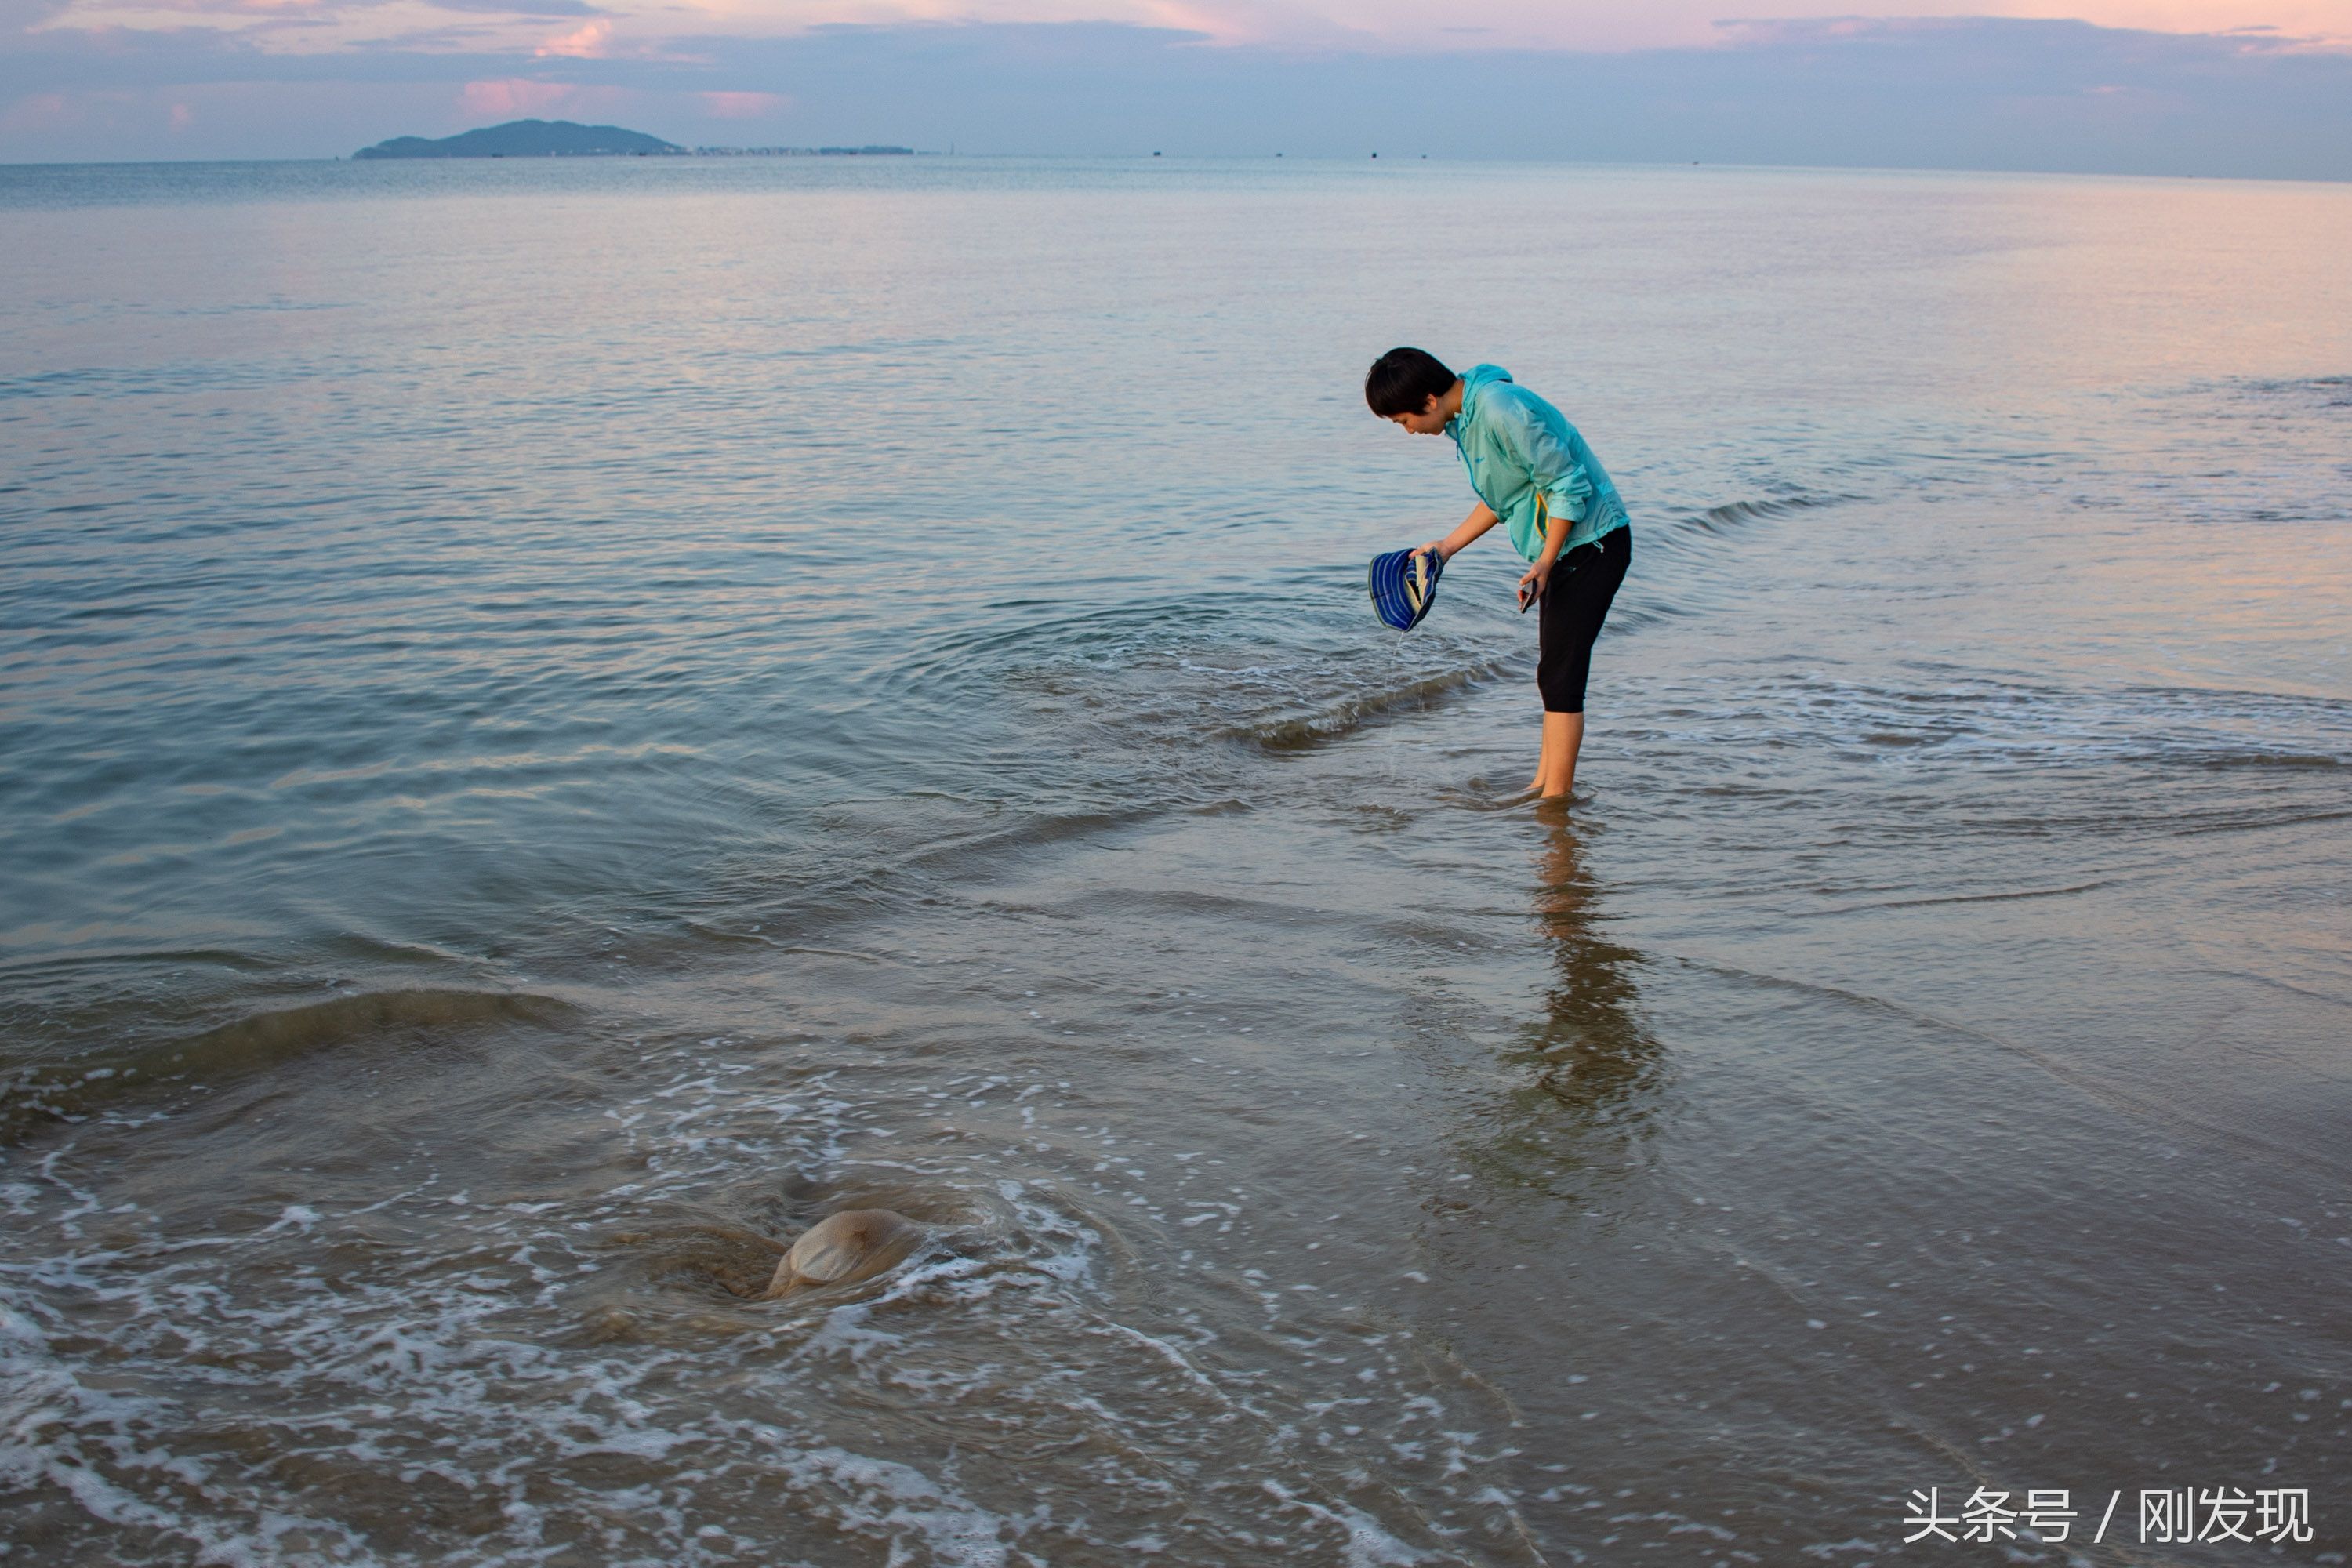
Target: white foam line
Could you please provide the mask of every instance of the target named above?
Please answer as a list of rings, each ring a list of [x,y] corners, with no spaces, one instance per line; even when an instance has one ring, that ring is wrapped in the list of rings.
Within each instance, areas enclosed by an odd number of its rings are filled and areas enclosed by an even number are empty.
[[[1393,1536],[1368,1515],[1343,1504],[1336,1508],[1322,1505],[1288,1490],[1269,1478],[1262,1481],[1262,1489],[1287,1506],[1296,1507],[1342,1530],[1346,1533],[1345,1558],[1350,1568],[1379,1568],[1382,1565],[1405,1565],[1431,1560]]]
[[[920,1538],[938,1562],[960,1568],[1004,1568],[1009,1549],[1003,1537],[1009,1530],[1017,1541],[1022,1525],[981,1507],[908,1465],[852,1453],[837,1447],[809,1450],[783,1462],[782,1468],[795,1488],[812,1489],[826,1485],[853,1494],[858,1506],[868,1510],[862,1519],[853,1511],[843,1518],[845,1529],[868,1528],[892,1534],[890,1562],[900,1563],[898,1535],[908,1532]]]
[[[259,1568],[278,1560],[268,1542],[291,1530],[335,1537],[354,1550],[362,1544],[339,1524],[281,1513],[268,1514],[259,1542],[142,1500],[104,1477],[76,1445],[61,1447],[52,1436],[59,1428],[78,1437],[87,1426],[115,1433],[110,1447],[118,1463],[161,1472],[211,1497],[205,1468],[192,1458],[132,1447],[128,1430],[139,1418],[167,1419],[172,1412],[162,1402],[90,1388],[77,1379],[49,1348],[47,1337],[31,1319],[0,1302],[0,1487],[17,1491],[44,1481],[57,1488],[93,1518],[115,1527],[145,1528],[195,1542],[197,1563],[232,1568]]]
[[[1200,1387],[1212,1394],[1221,1403],[1230,1405],[1233,1402],[1217,1384],[1175,1347],[1158,1338],[1106,1317],[1097,1317],[1096,1321],[1099,1327],[1150,1348]]]

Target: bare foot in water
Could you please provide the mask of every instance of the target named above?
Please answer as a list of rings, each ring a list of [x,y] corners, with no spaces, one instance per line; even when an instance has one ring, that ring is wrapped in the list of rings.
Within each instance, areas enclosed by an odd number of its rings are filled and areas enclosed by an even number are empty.
[[[1547,799],[1565,798],[1572,793],[1585,725],[1583,712],[1568,713],[1549,711],[1545,713],[1541,758],[1533,790]]]

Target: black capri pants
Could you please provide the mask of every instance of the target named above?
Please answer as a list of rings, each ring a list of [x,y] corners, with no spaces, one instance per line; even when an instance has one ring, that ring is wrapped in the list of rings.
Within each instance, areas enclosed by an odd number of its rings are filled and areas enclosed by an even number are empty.
[[[1538,683],[1546,712],[1582,713],[1592,647],[1630,564],[1632,529],[1623,524],[1599,539],[1563,553],[1556,563],[1540,604]]]

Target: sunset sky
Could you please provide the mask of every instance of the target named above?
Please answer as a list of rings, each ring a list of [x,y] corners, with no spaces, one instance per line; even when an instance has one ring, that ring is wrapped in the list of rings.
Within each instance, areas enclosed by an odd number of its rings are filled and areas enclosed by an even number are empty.
[[[1972,5],[1854,5],[1851,0],[1652,1],[1639,5],[1570,0],[0,0],[0,162],[89,158],[332,156],[395,133],[439,134],[521,115],[613,121],[689,144],[885,141],[982,153],[1359,155],[1383,143],[1444,156],[1818,163],[2352,178],[2352,0],[1979,0]]]

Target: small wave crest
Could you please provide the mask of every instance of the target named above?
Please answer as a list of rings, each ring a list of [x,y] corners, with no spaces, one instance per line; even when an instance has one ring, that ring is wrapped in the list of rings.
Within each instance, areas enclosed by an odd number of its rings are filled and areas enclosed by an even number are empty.
[[[357,994],[247,1016],[194,1036],[110,1061],[80,1062],[66,1068],[35,1068],[0,1089],[0,1145],[18,1143],[43,1124],[82,1121],[115,1102],[166,1082],[215,1083],[260,1073],[308,1055],[392,1030],[451,1030],[509,1023],[545,1026],[571,1015],[571,1005],[545,995],[446,989],[407,989]]]
[[[2147,686],[2067,688],[1951,670],[1947,680],[1894,684],[1791,675],[1780,683],[1769,704],[1751,693],[1727,701],[1696,688],[1675,693],[1671,723],[1646,734],[1652,740],[1736,731],[1748,743],[1790,743],[1882,770],[1944,774],[1963,764],[1970,777],[1988,780],[2016,769],[2111,768],[2178,782],[2193,773],[2255,773],[2320,781],[2352,763],[2352,707],[2339,700],[2288,693]],[[2116,830],[2132,830],[2137,817],[2116,819]]]
[[[1349,734],[1390,715],[1434,706],[1462,689],[1504,672],[1500,659],[1400,680],[1395,685],[1355,691],[1334,697],[1316,710],[1229,727],[1221,732],[1227,739],[1245,741],[1271,752],[1293,752],[1318,745]]]
[[[1753,524],[1839,504],[1853,499],[1849,496],[1801,494],[1783,497],[1737,500],[1669,516],[1671,520],[1719,535]]]
[[[2260,380],[2238,384],[2245,390],[2260,397],[2287,400],[2330,408],[2352,408],[2352,375],[2322,375],[2278,380]]]
[[[1069,748],[1066,765],[1093,755],[1109,758],[1171,734],[1212,738],[1277,753],[1316,746],[1386,717],[1430,706],[1504,671],[1506,651],[1527,652],[1528,639],[1502,643],[1492,635],[1505,619],[1463,589],[1439,608],[1438,618],[1404,638],[1376,625],[1362,592],[1360,568],[1292,571],[1249,591],[1097,607],[963,637],[909,658],[893,676],[908,685],[961,681],[1101,737],[1104,746]],[[1188,746],[1183,767],[1220,769],[1212,752]],[[1066,774],[1055,798],[1068,800]]]

